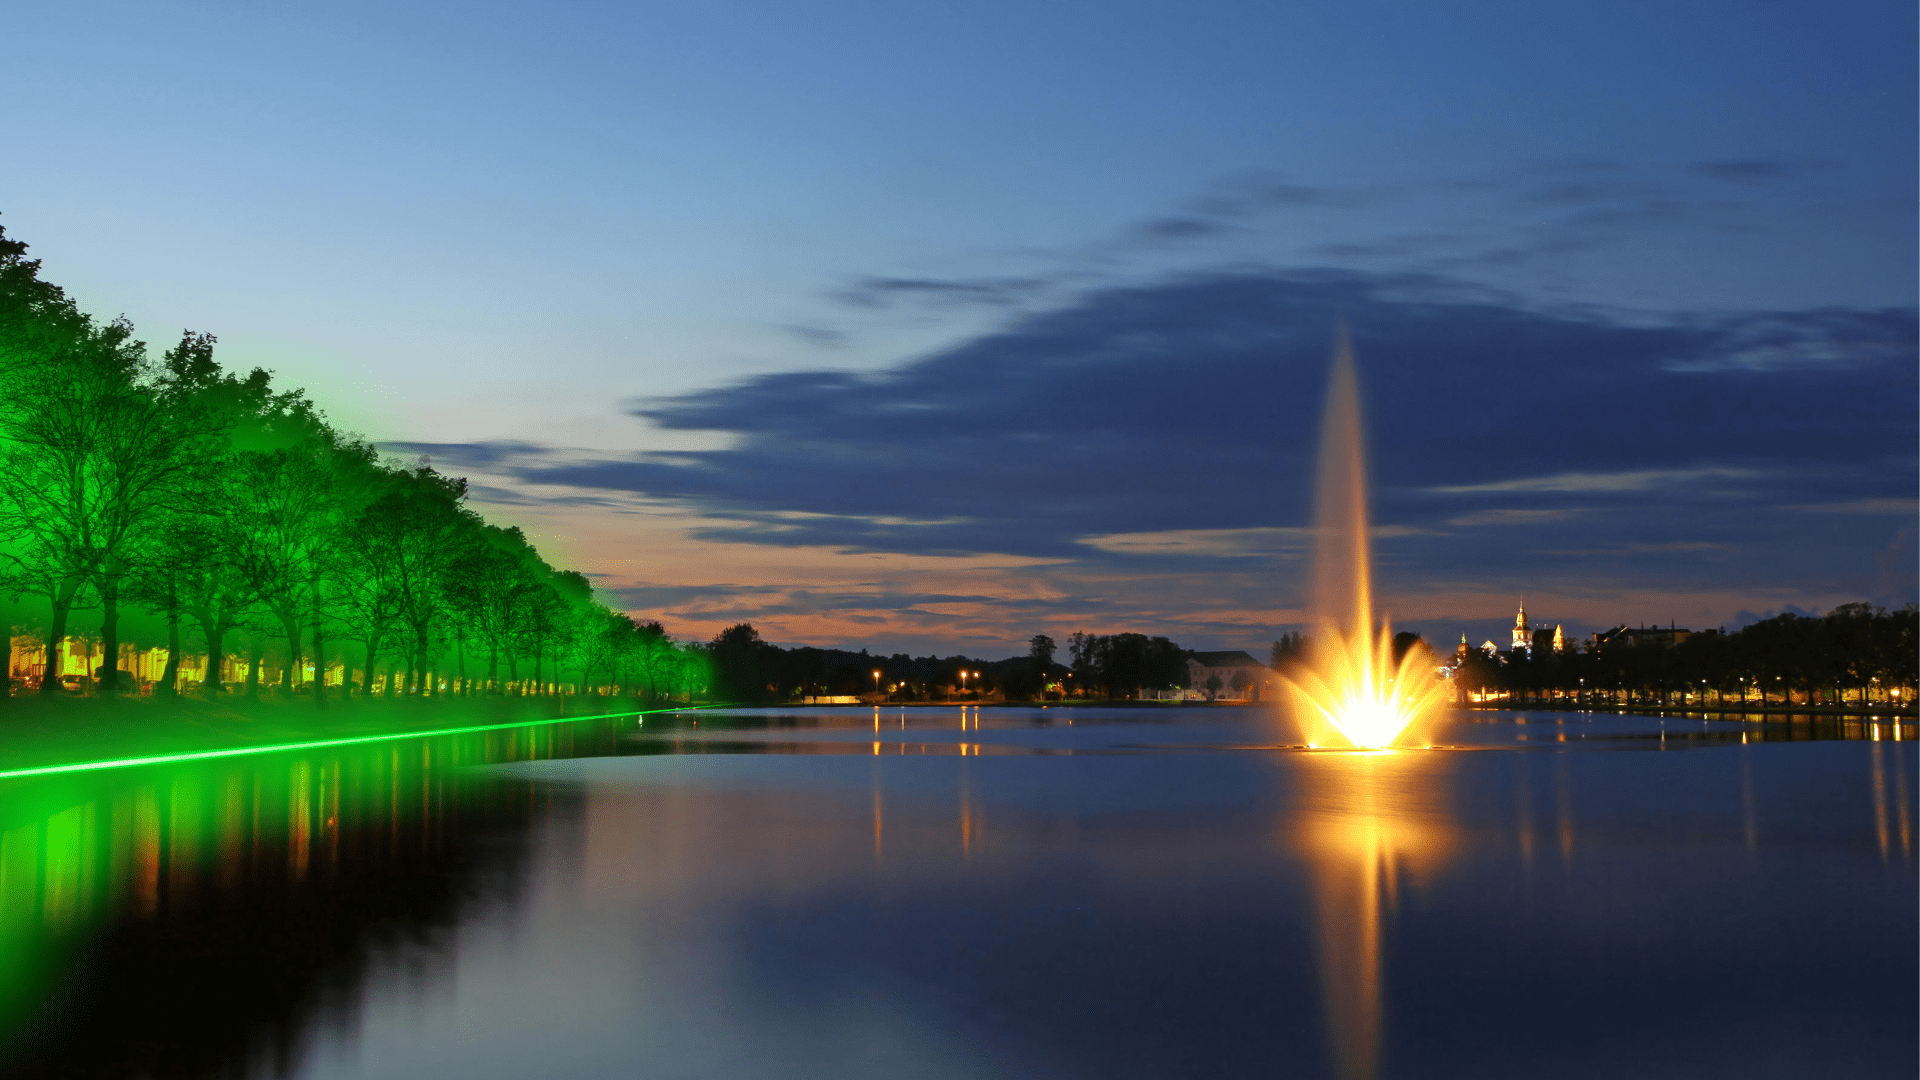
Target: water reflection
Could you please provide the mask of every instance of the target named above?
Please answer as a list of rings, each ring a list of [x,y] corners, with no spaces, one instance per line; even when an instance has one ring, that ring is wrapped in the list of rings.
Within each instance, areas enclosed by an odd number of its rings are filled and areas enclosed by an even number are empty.
[[[365,944],[397,927],[415,938],[452,925],[474,893],[475,874],[504,883],[467,849],[476,831],[523,824],[551,795],[539,784],[484,782],[465,765],[611,752],[619,725],[602,723],[479,733],[325,751],[295,752],[13,782],[0,787],[0,1071],[9,1076],[190,1076],[237,1073],[250,1064],[275,1072],[291,1060],[315,1016],[349,1007],[337,989],[365,962]]]
[[[1826,1075],[1910,1075],[1912,999],[1912,732],[1870,743],[1741,746],[1744,733],[1668,719],[1664,754],[1659,719],[1541,717],[1461,724],[1441,751],[1309,752],[1278,746],[1217,710],[1064,718],[1050,726],[1006,710],[882,712],[859,708],[838,717],[649,718],[645,730],[593,724],[257,758],[0,788],[0,1076],[407,1076],[533,1076],[834,1077],[969,1080],[985,1075],[1137,1080],[1169,1076],[1623,1075],[1654,1061],[1676,1074],[1735,1075],[1839,1061]],[[1713,1025],[1620,990],[1659,985],[1675,1000],[1715,1001]],[[468,764],[626,756],[475,770]]]
[[[1299,756],[1302,801],[1285,828],[1302,852],[1312,878],[1325,1016],[1333,1059],[1342,1080],[1369,1080],[1378,1073],[1383,1023],[1383,921],[1394,912],[1401,887],[1418,884],[1442,867],[1454,842],[1454,828],[1445,809],[1447,753],[1391,750],[1371,752],[1322,752]]]
[[[1871,749],[1871,773],[1876,832],[1881,860],[1886,863],[1896,851],[1902,860],[1910,859],[1912,854],[1912,823],[1909,811],[1905,760],[1899,751],[1884,748],[1877,740]]]

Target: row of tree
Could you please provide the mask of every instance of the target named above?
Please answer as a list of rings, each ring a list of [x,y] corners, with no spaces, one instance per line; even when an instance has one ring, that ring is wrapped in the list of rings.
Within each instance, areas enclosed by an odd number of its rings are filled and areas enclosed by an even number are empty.
[[[1133,633],[1102,635],[1075,633],[1069,640],[1070,665],[1055,663],[1056,643],[1044,634],[1032,637],[1027,655],[989,661],[959,655],[918,657],[807,647],[784,649],[763,640],[751,624],[742,623],[724,630],[705,647],[712,665],[714,696],[727,702],[785,701],[807,696],[878,694],[893,700],[924,701],[961,695],[990,694],[1013,700],[1037,699],[1049,695],[1132,698],[1147,690],[1185,687],[1191,653],[1168,639]]]
[[[1664,699],[1686,694],[1786,699],[1796,693],[1801,701],[1913,699],[1916,681],[1920,681],[1920,610],[1913,604],[1891,611],[1865,603],[1851,603],[1818,617],[1785,614],[1749,625],[1733,633],[1697,632],[1671,645],[1635,642],[1625,634],[1580,650],[1517,652],[1499,662],[1473,650],[1454,675],[1464,690],[1502,689],[1524,693],[1626,692]]]
[[[566,684],[658,698],[699,692],[710,682],[706,649],[675,645],[658,622],[642,623],[597,603],[583,574],[550,566],[518,529],[490,525],[465,504],[467,483],[419,464],[383,460],[365,440],[335,429],[301,390],[275,388],[270,372],[228,373],[214,360],[214,336],[190,331],[155,361],[125,319],[102,322],[87,315],[0,228],[0,593],[14,606],[5,623],[36,628],[48,658],[42,693],[60,690],[52,665],[79,612],[97,609],[102,658],[94,684],[106,695],[130,688],[119,667],[124,617],[131,609],[169,656],[156,692],[174,693],[187,654],[205,656],[204,693],[221,694],[233,641],[246,642],[246,687],[256,691],[263,661],[278,667],[282,692],[295,693],[307,664],[317,672],[304,689],[324,703],[328,668],[343,670],[342,690],[394,694],[548,693]]]

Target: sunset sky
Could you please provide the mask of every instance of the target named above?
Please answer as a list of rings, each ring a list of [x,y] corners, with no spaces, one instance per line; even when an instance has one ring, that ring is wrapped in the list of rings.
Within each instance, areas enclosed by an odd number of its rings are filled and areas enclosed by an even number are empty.
[[[1302,619],[1312,451],[1335,326],[1344,318],[1356,347],[1372,445],[1381,601],[1397,621],[1442,642],[1499,635],[1523,596],[1531,616],[1580,635],[1622,622],[1732,627],[1773,612],[1917,598],[1916,10],[1898,3],[1030,3],[44,4],[9,14],[0,119],[0,221],[89,312],[128,315],[158,349],[187,327],[220,335],[219,359],[306,387],[340,425],[473,482],[474,505],[494,521],[524,525],[553,561],[591,573],[607,602],[698,639],[745,620],[775,642],[1003,657],[1035,633],[1143,631],[1198,648],[1263,648]]]

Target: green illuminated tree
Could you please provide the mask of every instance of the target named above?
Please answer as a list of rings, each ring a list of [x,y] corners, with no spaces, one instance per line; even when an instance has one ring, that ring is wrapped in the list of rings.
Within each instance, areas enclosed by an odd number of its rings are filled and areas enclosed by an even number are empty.
[[[102,601],[103,688],[117,689],[119,589],[141,544],[152,541],[164,509],[182,496],[196,448],[210,433],[202,413],[169,408],[130,324],[120,319],[104,325],[86,325],[57,348],[22,360],[25,371],[0,422],[7,443],[0,481],[0,530],[19,540],[10,568],[25,588],[46,595],[50,603],[49,656],[67,633],[68,616],[82,588],[93,586]]]
[[[446,579],[458,549],[457,542],[471,514],[462,505],[466,491],[465,479],[445,477],[424,464],[414,468],[387,468],[384,489],[362,509],[348,530],[348,558],[360,564],[359,575],[376,579],[390,592],[395,614],[404,634],[402,642],[407,661],[406,693],[419,693],[426,689],[425,676],[432,631],[447,611]]]

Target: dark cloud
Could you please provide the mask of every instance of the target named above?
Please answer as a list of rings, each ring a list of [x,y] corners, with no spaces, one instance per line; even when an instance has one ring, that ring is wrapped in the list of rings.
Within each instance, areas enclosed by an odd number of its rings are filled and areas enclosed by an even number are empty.
[[[1393,260],[1402,261],[1484,250],[1484,240],[1456,234],[1434,233],[1417,233],[1363,240],[1323,243],[1308,249],[1308,253],[1318,258],[1334,260]]]
[[[806,325],[791,325],[783,328],[794,337],[808,345],[824,348],[843,348],[848,344],[849,336],[845,331],[828,328]]]
[[[1736,369],[1765,370],[1797,367],[1827,371],[1848,367],[1889,368],[1911,359],[1914,352],[1913,321],[1910,312],[1822,309],[1809,311],[1754,314],[1728,327],[1717,350],[1670,364],[1675,370],[1698,371]]]
[[[1134,230],[1135,236],[1144,240],[1160,242],[1175,242],[1207,238],[1234,231],[1232,227],[1208,218],[1189,216],[1154,219],[1136,226]]]
[[[544,455],[548,449],[538,444],[513,440],[495,440],[467,443],[382,442],[375,445],[381,452],[404,458],[427,458],[441,471],[469,469],[483,470],[506,463]]]
[[[525,480],[636,492],[680,502],[716,520],[710,539],[907,552],[994,552],[1165,567],[1205,563],[1188,545],[1088,545],[1107,535],[1304,525],[1325,367],[1336,321],[1351,325],[1368,402],[1379,518],[1404,530],[1381,549],[1387,575],[1447,574],[1482,565],[1504,575],[1574,575],[1596,587],[1699,587],[1704,563],[1717,581],[1867,581],[1889,536],[1834,530],[1829,516],[1781,507],[1911,497],[1915,484],[1915,312],[1764,312],[1638,326],[1586,312],[1544,311],[1438,278],[1305,272],[1216,275],[1106,291],[889,372],[792,372],[642,405],[636,411],[664,428],[732,432],[730,449],[680,454],[676,461],[614,460],[522,469]]]
[[[833,298],[847,305],[866,308],[881,308],[905,301],[928,303],[938,306],[977,306],[1004,307],[1018,303],[1047,286],[1047,282],[1039,278],[1023,277],[987,279],[946,279],[872,276],[861,278],[833,294]]]
[[[1698,163],[1690,167],[1693,172],[1712,179],[1745,183],[1758,183],[1781,179],[1797,171],[1792,164],[1774,160],[1729,160]]]
[[[619,599],[626,610],[658,611],[693,602],[708,603],[721,598],[744,597],[773,597],[779,595],[779,589],[762,586],[740,586],[720,584],[703,584],[682,586],[657,586],[605,587],[602,591]]]
[[[1193,201],[1190,206],[1193,213],[1206,217],[1229,220],[1243,218],[1268,211],[1301,208],[1354,209],[1374,204],[1382,193],[1356,188],[1345,188],[1300,183],[1275,173],[1261,171],[1232,176],[1221,181],[1214,192]]]

